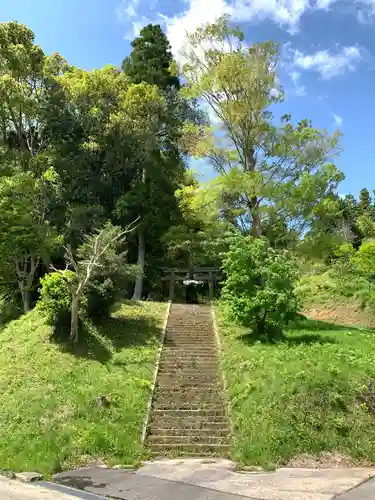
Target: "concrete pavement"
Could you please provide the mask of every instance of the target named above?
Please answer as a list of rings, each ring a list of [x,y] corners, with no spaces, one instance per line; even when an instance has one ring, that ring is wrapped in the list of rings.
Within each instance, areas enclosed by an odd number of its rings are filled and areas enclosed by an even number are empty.
[[[39,482],[31,484],[27,484],[0,476],[0,499],[3,500],[80,500],[99,500],[103,498],[98,496],[83,492],[76,492],[69,488],[58,488],[57,490],[52,486],[47,483],[43,483]]]
[[[189,459],[163,460],[147,463],[138,470],[112,469],[99,467],[83,468],[54,475],[55,483],[41,482],[26,484],[0,476],[0,500],[98,500],[108,497],[125,500],[302,500],[375,500],[375,469],[366,468],[328,469],[314,469],[282,468],[272,472],[236,472],[236,464],[227,460]]]
[[[74,471],[61,473],[54,476],[54,480],[65,485],[70,485],[76,488],[81,488],[87,491],[118,499],[129,500],[240,500],[244,500],[243,497],[234,494],[230,494],[190,484],[168,480],[140,474],[136,471],[116,469],[94,468],[82,468]]]
[[[375,468],[316,469],[281,468],[273,472],[250,472],[244,473],[236,472],[236,467],[233,462],[225,460],[189,459],[175,460],[162,460],[147,463],[137,471],[99,468],[85,468],[70,472],[64,472],[53,477],[55,481],[91,492],[127,500],[173,500],[177,498],[183,500],[239,500],[245,498],[256,500],[331,500],[335,498],[342,500],[367,500],[366,494],[370,495],[367,499],[375,500],[375,480],[368,481],[375,473]],[[361,496],[362,488],[369,491]]]
[[[369,479],[358,486],[343,494],[336,497],[336,500],[375,500],[375,479]]]

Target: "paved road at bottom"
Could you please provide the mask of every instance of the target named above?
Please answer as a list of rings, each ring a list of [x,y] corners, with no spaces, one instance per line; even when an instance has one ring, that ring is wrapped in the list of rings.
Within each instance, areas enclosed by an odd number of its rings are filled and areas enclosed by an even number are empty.
[[[246,498],[239,495],[227,493],[180,482],[172,481],[144,475],[138,475],[131,471],[116,469],[106,469],[95,468],[91,469],[79,469],[75,471],[61,473],[54,476],[54,480],[61,484],[69,485],[82,490],[107,496],[118,499],[129,500],[239,500],[243,500]]]
[[[70,488],[57,486],[46,483],[39,482],[31,484],[25,484],[21,482],[3,477],[0,477],[0,499],[3,500],[80,500],[102,500],[103,497],[85,492],[77,491]]]
[[[347,492],[342,494],[335,497],[335,500],[375,500],[375,478],[371,478],[363,483]]]

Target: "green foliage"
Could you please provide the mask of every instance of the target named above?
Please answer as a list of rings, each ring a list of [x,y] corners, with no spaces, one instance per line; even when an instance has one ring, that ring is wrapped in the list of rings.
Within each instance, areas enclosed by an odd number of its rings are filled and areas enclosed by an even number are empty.
[[[111,309],[119,298],[119,290],[116,290],[114,282],[109,278],[107,277],[101,280],[96,280],[88,286],[86,294],[86,309],[87,315],[92,321],[98,320],[102,321],[110,316]]]
[[[140,36],[134,39],[131,44],[133,49],[130,55],[123,60],[122,67],[124,72],[129,77],[131,81],[137,84],[145,82],[165,90],[172,87],[179,89],[180,85],[178,77],[172,74],[170,68],[173,61],[170,44],[166,36],[159,25],[155,25],[149,24],[140,30]]]
[[[14,171],[12,175],[0,176],[0,251],[2,255],[0,267],[0,274],[5,278],[4,289],[16,283],[23,302],[24,312],[28,311],[31,305],[30,300],[30,295],[35,286],[35,276],[42,262],[48,263],[52,253],[61,242],[61,239],[47,217],[51,200],[56,193],[58,181],[54,171],[51,167],[40,178],[30,172]]]
[[[66,269],[62,274],[57,272],[53,272],[44,276],[40,281],[41,285],[40,292],[40,298],[37,305],[38,310],[42,312],[46,319],[47,324],[56,327],[63,327],[68,328],[70,316],[71,298],[68,283],[76,280],[76,276],[74,272]]]
[[[226,306],[230,316],[245,326],[252,328],[254,333],[266,336],[270,336],[296,316],[302,303],[297,296],[294,288],[297,277],[297,268],[290,255],[273,249],[265,238],[258,238],[237,236],[231,241],[229,250],[223,260],[223,269],[226,276],[222,292],[222,299]]]
[[[355,252],[351,258],[351,262],[354,267],[355,271],[370,281],[373,281],[375,277],[375,240],[371,240],[363,242],[357,252]]]
[[[326,161],[327,157],[335,153],[340,135],[337,131],[331,136],[325,131],[314,128],[310,120],[305,119],[294,124],[291,115],[284,115],[277,124],[269,107],[283,101],[283,93],[276,73],[279,57],[278,45],[271,41],[253,44],[249,47],[243,43],[243,34],[237,29],[229,28],[229,16],[224,16],[215,23],[203,25],[193,33],[188,35],[181,74],[187,83],[183,90],[184,95],[202,99],[208,109],[215,115],[217,123],[197,142],[195,156],[207,158],[218,172],[218,177],[210,184],[197,192],[203,206],[211,206],[212,211],[220,214],[243,231],[260,236],[274,214],[282,221],[281,232],[287,227],[298,234],[305,232],[314,216],[329,195],[333,193],[343,176],[334,165]]]

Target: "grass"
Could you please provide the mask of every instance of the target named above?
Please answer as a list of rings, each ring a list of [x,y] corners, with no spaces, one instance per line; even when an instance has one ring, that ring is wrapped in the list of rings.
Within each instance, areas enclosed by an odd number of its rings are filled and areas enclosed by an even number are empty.
[[[92,324],[82,335],[80,341],[73,351],[69,344],[51,342],[51,330],[36,310],[8,324],[0,333],[0,468],[16,470],[35,470],[48,475],[61,470],[99,461],[103,461],[111,465],[136,463],[142,456],[140,437],[153,374],[157,343],[162,326],[166,305],[161,303],[122,303],[111,318],[95,328]]]
[[[219,310],[219,323],[222,336],[224,353],[222,363],[227,378],[232,417],[235,433],[234,458],[244,465],[258,465],[269,468],[286,464],[289,460],[302,454],[318,455],[323,452],[335,452],[357,460],[375,462],[375,450],[373,443],[375,428],[375,331],[337,325],[321,321],[306,320],[295,324],[275,343],[262,342],[244,329],[228,323]]]

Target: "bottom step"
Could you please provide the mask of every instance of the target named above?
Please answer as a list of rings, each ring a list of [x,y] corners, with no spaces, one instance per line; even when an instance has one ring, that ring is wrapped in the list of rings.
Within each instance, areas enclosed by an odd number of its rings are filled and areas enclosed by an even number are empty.
[[[231,445],[227,444],[223,444],[217,445],[208,443],[206,444],[178,444],[180,443],[172,444],[163,444],[149,443],[148,448],[154,455],[163,456],[167,456],[171,455],[178,456],[207,456],[230,457],[231,449]]]

